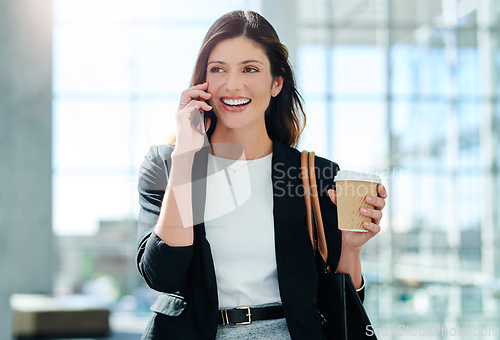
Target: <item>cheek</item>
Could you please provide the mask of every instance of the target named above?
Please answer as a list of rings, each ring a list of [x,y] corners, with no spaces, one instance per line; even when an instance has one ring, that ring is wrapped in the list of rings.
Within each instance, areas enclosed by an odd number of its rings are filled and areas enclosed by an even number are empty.
[[[272,81],[266,78],[264,79],[255,79],[257,80],[251,82],[251,85],[249,82],[249,87],[251,87],[254,91],[253,90],[254,95],[262,100],[268,101],[271,97],[272,91]]]
[[[265,89],[262,85],[257,95],[261,104],[267,107],[271,99],[271,91],[268,90],[267,87]]]
[[[218,81],[216,77],[208,77],[207,75],[207,79],[208,85],[207,92],[211,94],[215,94],[220,86],[220,81]]]

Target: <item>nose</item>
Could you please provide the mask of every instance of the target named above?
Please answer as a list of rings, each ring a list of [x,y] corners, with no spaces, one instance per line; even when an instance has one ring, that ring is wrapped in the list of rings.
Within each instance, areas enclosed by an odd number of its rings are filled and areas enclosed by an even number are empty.
[[[242,84],[241,72],[229,72],[227,76],[226,83],[226,90],[229,92],[237,92],[241,90]]]

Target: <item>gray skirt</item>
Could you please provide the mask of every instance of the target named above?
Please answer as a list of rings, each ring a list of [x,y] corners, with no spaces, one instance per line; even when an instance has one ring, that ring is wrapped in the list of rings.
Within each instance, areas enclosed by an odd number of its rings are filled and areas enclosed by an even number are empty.
[[[263,320],[255,321],[248,325],[219,325],[218,327],[216,339],[220,340],[253,339],[251,340],[260,339],[268,339],[291,340],[290,334],[284,317],[283,319]],[[278,304],[268,304],[267,306],[274,306]],[[263,307],[262,306],[255,306],[257,307]]]

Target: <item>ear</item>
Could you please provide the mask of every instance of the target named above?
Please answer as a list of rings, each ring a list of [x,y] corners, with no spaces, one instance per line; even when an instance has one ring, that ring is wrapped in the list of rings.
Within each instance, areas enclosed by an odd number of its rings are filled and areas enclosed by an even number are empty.
[[[283,86],[284,78],[281,76],[277,76],[279,77],[275,77],[273,82],[272,91],[271,93],[273,97],[276,97],[281,91]]]

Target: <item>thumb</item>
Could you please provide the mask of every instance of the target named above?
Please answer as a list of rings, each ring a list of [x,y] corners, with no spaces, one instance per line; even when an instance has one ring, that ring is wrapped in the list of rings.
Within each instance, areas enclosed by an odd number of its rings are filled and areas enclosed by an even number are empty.
[[[337,204],[337,202],[336,191],[332,189],[331,189],[327,191],[329,192],[328,193],[331,200],[336,206]]]

